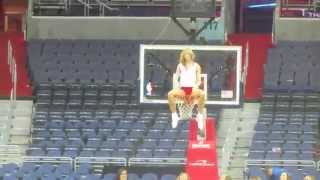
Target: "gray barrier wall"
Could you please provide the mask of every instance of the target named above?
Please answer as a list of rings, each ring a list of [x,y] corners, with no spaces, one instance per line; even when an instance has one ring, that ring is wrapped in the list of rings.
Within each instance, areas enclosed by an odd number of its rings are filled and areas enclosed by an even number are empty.
[[[274,29],[275,37],[277,41],[319,41],[320,39],[320,19],[318,18],[281,18],[279,15],[279,9],[278,9],[274,12],[278,14],[275,15]]]
[[[28,38],[43,38],[66,39],[153,39],[158,38],[161,40],[187,40],[188,38],[180,28],[168,17],[138,17],[140,18],[134,17],[28,17]],[[220,27],[220,30],[209,30],[209,32],[214,33],[209,40],[220,40],[224,38],[224,27]],[[180,19],[182,23],[185,27],[189,27],[189,19]],[[200,19],[199,22],[205,22],[207,19]],[[223,19],[219,17],[219,21],[223,21]],[[218,24],[223,25],[223,22]]]
[[[164,40],[187,40],[186,36],[180,28],[172,21],[168,17],[149,18],[117,17],[30,17],[28,21],[28,38],[43,38],[66,39],[153,39],[157,37]],[[183,24],[188,25],[188,20],[185,20]]]

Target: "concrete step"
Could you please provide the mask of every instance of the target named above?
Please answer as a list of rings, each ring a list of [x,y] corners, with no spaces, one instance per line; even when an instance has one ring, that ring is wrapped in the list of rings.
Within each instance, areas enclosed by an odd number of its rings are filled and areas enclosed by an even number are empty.
[[[224,145],[225,140],[226,139],[222,137],[218,137],[217,140],[217,147],[221,147],[220,148]]]
[[[0,122],[4,122],[8,121],[8,115],[7,114],[5,115],[0,115]]]
[[[250,144],[251,139],[247,138],[238,138],[235,143],[235,147],[240,148],[247,148],[251,145]]]
[[[20,116],[31,115],[32,113],[33,102],[30,100],[18,100],[20,101],[16,101],[15,112],[16,116]],[[6,116],[8,114],[10,107],[10,100],[0,100],[0,105],[1,109],[0,110],[0,116]]]
[[[24,135],[28,136],[30,135],[31,125],[31,116],[17,116],[12,119],[11,128],[10,134],[13,135]]]
[[[242,180],[244,179],[243,174],[243,168],[231,168],[233,169],[229,169],[226,173],[228,175],[233,179],[231,180]]]
[[[5,126],[7,127],[6,131],[4,128],[1,132],[1,137],[19,136],[23,136],[30,137],[31,122],[33,107],[33,101],[29,100],[22,100],[16,101],[16,103],[11,115],[9,116],[10,110],[9,112],[10,106],[10,100],[0,100],[0,124],[1,126]],[[4,141],[2,142],[9,143],[8,141]]]
[[[243,169],[245,165],[245,159],[235,158],[237,159],[231,159],[230,165],[229,168],[239,168]]]
[[[259,115],[259,111],[260,103],[245,103],[242,109],[226,109],[222,110],[220,121],[217,132],[218,134],[218,142],[221,137],[220,144],[223,143],[222,148],[228,148],[225,152],[231,152],[229,160],[228,155],[222,155],[222,158],[228,159],[227,167],[222,167],[222,173],[228,172],[225,174],[230,174],[233,179],[243,179],[243,171],[247,157],[249,147],[254,131],[254,127]],[[223,162],[224,166],[227,164]]]
[[[11,135],[9,139],[9,144],[12,145],[19,145],[21,147],[27,146],[29,145],[31,141],[30,136],[23,136],[15,135]]]
[[[9,129],[7,123],[0,123],[0,145],[4,145],[8,143],[9,139]]]

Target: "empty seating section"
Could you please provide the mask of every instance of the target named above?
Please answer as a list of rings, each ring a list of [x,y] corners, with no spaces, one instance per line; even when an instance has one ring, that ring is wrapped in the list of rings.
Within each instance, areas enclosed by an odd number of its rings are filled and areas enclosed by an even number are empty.
[[[28,61],[30,69],[30,73],[32,78],[35,83],[47,82],[58,83],[79,83],[86,84],[90,83],[103,84],[121,84],[136,87],[137,83],[139,68],[139,46],[142,42],[148,44],[148,41],[112,40],[56,40],[49,39],[45,40],[30,40],[28,46]],[[174,61],[164,61],[163,68],[148,66],[146,70],[146,75],[148,79],[154,81],[155,84],[161,86],[161,92],[156,92],[159,94],[165,94],[170,88],[172,80],[170,79],[178,62],[173,60],[178,59],[178,52],[172,51],[164,51],[160,54],[157,50],[150,57],[155,61],[171,59]],[[203,71],[208,74],[208,90],[211,92],[216,92],[226,86],[227,75],[223,70],[227,65],[224,56],[218,55],[212,58],[212,54],[201,53],[200,59],[199,63],[203,66]],[[160,43],[183,44],[187,42],[179,41],[161,41]],[[150,54],[146,54],[147,63]]]
[[[88,157],[132,157],[160,157],[165,158],[169,157],[178,158],[184,158],[187,144],[188,134],[188,122],[182,122],[177,129],[170,128],[169,113],[165,112],[150,110],[130,109],[126,111],[122,109],[98,110],[93,111],[87,110],[76,111],[74,110],[46,110],[38,108],[34,116],[33,122],[32,143],[28,151],[28,155],[35,156],[45,156]]]
[[[74,169],[70,164],[65,164],[43,163],[34,163],[26,162],[21,165],[13,163],[5,164],[0,166],[0,179],[7,180],[16,180],[20,179],[27,180],[33,180],[37,179],[46,180],[52,180],[56,179],[67,180],[72,179],[95,180],[115,180],[117,176],[116,170],[102,170],[98,174],[92,165],[84,163],[79,165],[78,169]],[[176,174],[162,173],[153,173],[149,172],[145,173],[134,173],[129,170],[128,178],[136,180],[176,180]]]
[[[260,116],[255,127],[255,132],[250,149],[249,159],[288,160],[316,160],[316,151],[318,135],[318,129],[320,114],[320,103],[319,105],[320,96],[317,94],[291,93],[292,94],[284,93],[265,93],[261,106]]]
[[[31,156],[68,157],[74,158],[79,157],[110,157],[137,158],[185,158],[186,149],[188,141],[189,121],[181,121],[177,129],[172,129],[170,125],[170,114],[166,107],[161,108],[147,107],[139,105],[137,87],[139,56],[139,45],[143,41],[115,40],[52,40],[30,40],[28,44],[28,60],[30,71],[34,81],[35,111],[33,115],[32,142],[27,151],[27,155]],[[162,77],[153,70],[153,76],[160,85],[167,79]],[[209,117],[218,117],[218,111],[210,109]],[[174,54],[162,53],[159,58],[173,58]],[[176,65],[168,64],[168,69]]]
[[[35,103],[36,109],[33,116],[32,143],[28,150],[28,155],[33,156],[49,156],[53,157],[62,156],[75,158],[76,157],[123,157],[127,158],[136,157],[145,158],[149,157],[166,158],[184,158],[188,141],[188,121],[184,121],[180,123],[177,129],[172,129],[170,125],[170,115],[167,109],[151,108],[147,109],[137,105],[137,96],[132,94],[136,92],[126,86],[104,84],[100,85],[96,84],[78,84],[74,83],[70,84],[62,83],[40,83],[35,90],[36,99]],[[209,116],[217,117],[217,112],[210,110]]]
[[[133,86],[126,84],[100,84],[102,85],[91,83],[87,84],[71,83],[70,84],[64,83],[41,83],[37,86],[35,95],[37,107],[52,107],[60,109],[68,108],[69,109],[88,109],[92,110],[105,108],[109,108],[113,106],[128,108],[128,107],[137,106],[138,100],[138,94],[137,90]]]
[[[304,176],[308,175],[320,177],[315,164],[319,159],[317,152],[319,135],[320,103],[320,84],[319,77],[320,63],[318,62],[320,42],[287,42],[279,42],[276,47],[270,49],[268,61],[265,66],[264,92],[261,104],[259,118],[255,126],[255,132],[251,144],[248,157],[249,161],[246,172],[248,176],[259,176],[266,180],[266,175],[263,169],[274,166],[282,167],[294,179],[303,179]]]
[[[32,77],[35,82],[64,82],[68,83],[75,82],[87,83],[91,82],[96,83],[121,83],[136,84],[138,73],[139,41],[104,41],[66,40],[35,40],[31,40],[28,45],[29,65]]]
[[[314,93],[294,92],[290,93],[276,92],[265,92],[263,98],[261,105],[259,118],[255,127],[255,131],[249,151],[248,159],[252,162],[257,163],[262,160],[269,160],[263,162],[270,165],[256,165],[248,166],[248,176],[256,176],[265,177],[265,173],[261,170],[273,164],[277,164],[285,169],[285,171],[289,172],[290,176],[299,179],[306,175],[319,176],[319,173],[317,172],[315,167],[306,166],[302,163],[309,162],[318,162],[318,158],[317,151],[319,134],[320,104],[320,97],[318,93]]]
[[[320,91],[320,83],[319,79],[320,71],[320,64],[318,60],[320,53],[319,55],[320,42],[279,42],[278,46],[269,50],[269,56],[267,64],[265,66],[265,71],[264,88],[266,92],[271,90],[276,91],[313,91],[317,92]]]

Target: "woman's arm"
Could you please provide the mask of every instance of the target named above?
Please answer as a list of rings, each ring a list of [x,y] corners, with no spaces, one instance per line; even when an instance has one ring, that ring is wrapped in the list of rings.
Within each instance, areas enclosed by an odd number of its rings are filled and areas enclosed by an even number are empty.
[[[199,88],[201,84],[201,68],[199,64],[197,62],[196,67],[196,88]]]
[[[176,71],[176,75],[179,76],[180,76],[181,72],[180,67],[180,62],[177,66]]]
[[[176,82],[175,82],[177,86],[177,88],[180,88],[180,77],[181,73],[180,62],[177,66],[175,76],[176,74]]]

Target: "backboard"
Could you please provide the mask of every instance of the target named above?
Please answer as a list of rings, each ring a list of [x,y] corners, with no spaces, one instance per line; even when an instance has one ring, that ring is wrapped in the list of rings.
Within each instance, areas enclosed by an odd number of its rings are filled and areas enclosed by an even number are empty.
[[[187,48],[191,48],[194,52],[196,57],[195,60],[202,68],[202,74],[206,74],[207,99],[206,104],[217,105],[239,105],[241,94],[241,63],[242,51],[241,46],[213,46],[191,45],[150,45],[140,44],[140,62],[139,66],[140,92],[140,103],[144,103],[167,104],[167,94],[173,87],[173,79],[176,68],[179,62],[178,61],[181,50]]]

